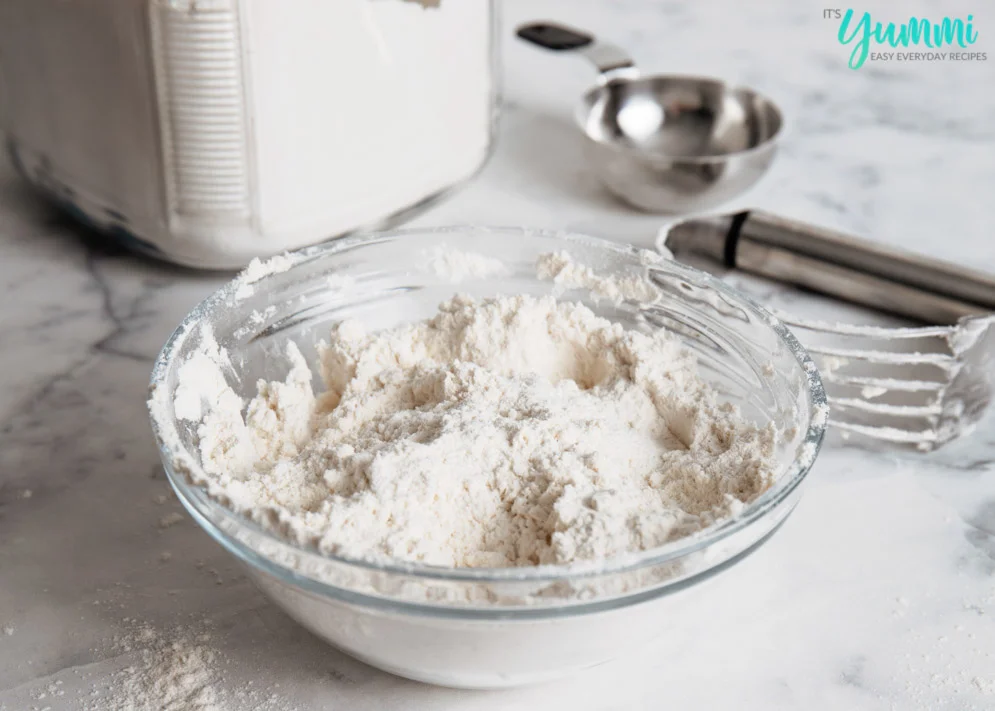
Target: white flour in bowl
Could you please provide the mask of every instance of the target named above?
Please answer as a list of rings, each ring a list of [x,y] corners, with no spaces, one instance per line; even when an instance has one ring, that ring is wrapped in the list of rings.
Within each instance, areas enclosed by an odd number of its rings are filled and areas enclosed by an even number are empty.
[[[430,320],[371,334],[357,321],[340,322],[320,350],[324,393],[312,392],[312,372],[294,344],[287,346],[292,368],[284,382],[262,382],[243,415],[241,399],[226,386],[219,367],[225,357],[212,344],[181,367],[175,402],[176,416],[197,422],[202,460],[211,492],[231,508],[267,525],[293,542],[317,546],[321,551],[375,559],[394,558],[457,567],[523,566],[604,559],[618,554],[648,549],[689,534],[730,515],[771,486],[776,429],[747,422],[697,376],[695,361],[669,333],[640,334],[598,317],[586,307],[545,297],[516,296],[481,300],[455,296]]]

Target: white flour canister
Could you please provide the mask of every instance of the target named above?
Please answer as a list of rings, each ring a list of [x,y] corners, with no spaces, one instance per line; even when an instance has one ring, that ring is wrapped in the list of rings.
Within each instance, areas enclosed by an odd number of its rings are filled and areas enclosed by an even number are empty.
[[[252,259],[317,242],[357,229],[387,226],[472,177],[489,155],[497,103],[496,0],[17,0],[0,2],[0,124],[14,165],[30,180],[85,220],[143,250],[180,263],[203,267],[239,267]]]

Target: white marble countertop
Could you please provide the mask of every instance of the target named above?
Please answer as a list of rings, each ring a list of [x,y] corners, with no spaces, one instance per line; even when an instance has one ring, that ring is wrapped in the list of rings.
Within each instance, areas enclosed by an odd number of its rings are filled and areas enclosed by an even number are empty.
[[[658,656],[652,647],[574,679],[537,688],[488,693],[437,689],[386,675],[328,648],[289,621],[254,589],[234,562],[189,519],[162,528],[163,517],[179,509],[164,480],[147,422],[144,400],[151,362],[165,339],[189,309],[223,279],[150,263],[83,234],[31,194],[4,165],[0,170],[0,623],[0,710],[102,708],[90,693],[130,660],[110,642],[137,619],[163,629],[211,620],[213,640],[225,660],[223,686],[253,682],[289,709],[701,708],[774,709],[995,709],[995,433],[989,425],[937,457],[902,457],[838,447],[824,448],[798,510],[769,544],[728,573],[740,580],[729,588],[749,614],[716,611],[714,627],[677,658]],[[754,85],[779,100],[789,120],[782,151],[769,176],[735,206],[754,205],[995,271],[995,12],[961,2],[943,2],[942,14],[972,13],[991,60],[971,63],[872,63],[852,72],[821,7],[809,2],[677,2],[665,0],[506,0],[505,112],[496,154],[477,182],[417,220],[421,224],[468,222],[568,228],[649,247],[661,219],[631,212],[606,196],[584,168],[571,118],[573,102],[594,77],[582,61],[544,54],[510,39],[512,25],[527,18],[557,18],[598,32],[629,48],[645,68],[720,76]],[[903,17],[942,13],[938,2],[901,4]],[[879,2],[867,7],[887,17],[889,4]]]

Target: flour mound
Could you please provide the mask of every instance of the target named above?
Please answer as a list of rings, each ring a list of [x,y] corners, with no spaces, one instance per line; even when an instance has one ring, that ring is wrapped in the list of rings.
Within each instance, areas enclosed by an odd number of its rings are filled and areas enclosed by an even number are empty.
[[[669,332],[641,333],[604,320],[582,305],[526,296],[475,300],[460,295],[441,305],[433,319],[373,334],[357,321],[340,322],[319,350],[324,392],[313,393],[311,372],[296,346],[288,347],[292,369],[284,382],[262,382],[243,415],[230,396],[218,396],[217,378],[191,372],[188,377],[210,385],[211,400],[199,427],[202,462],[213,486],[231,508],[268,522],[291,541],[318,546],[322,551],[372,559],[394,558],[454,567],[502,567],[595,560],[655,547],[689,534],[737,511],[772,485],[776,430],[747,422],[698,377],[694,359]]]

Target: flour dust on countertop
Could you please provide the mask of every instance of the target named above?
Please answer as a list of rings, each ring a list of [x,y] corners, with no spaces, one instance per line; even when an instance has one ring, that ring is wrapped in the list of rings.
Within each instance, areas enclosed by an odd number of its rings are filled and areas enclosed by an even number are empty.
[[[204,623],[181,626],[165,631],[134,619],[125,621],[127,628],[112,641],[111,651],[125,663],[116,671],[76,690],[74,708],[84,711],[271,711],[296,711],[296,707],[286,702],[274,689],[242,682],[230,683],[226,676],[230,661],[215,646],[210,626]],[[65,702],[72,697],[60,680],[33,694],[40,711],[47,700]]]

